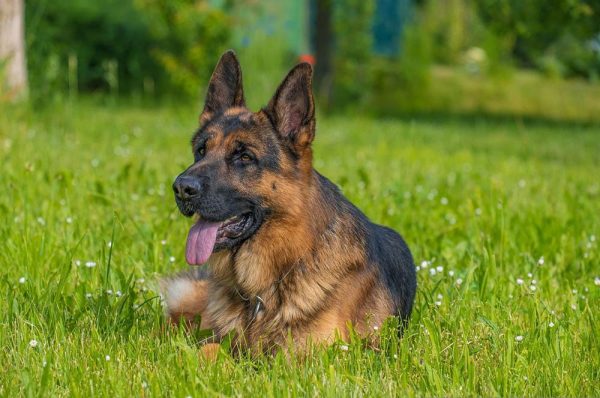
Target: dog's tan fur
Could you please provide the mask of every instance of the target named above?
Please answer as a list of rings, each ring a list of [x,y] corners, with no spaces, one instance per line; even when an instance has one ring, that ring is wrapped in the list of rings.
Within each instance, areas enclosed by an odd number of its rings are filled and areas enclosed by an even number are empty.
[[[163,292],[166,297],[169,318],[174,322],[185,321],[188,325],[212,329],[218,338],[234,331],[238,346],[268,349],[284,345],[290,337],[298,347],[310,342],[329,342],[336,336],[347,339],[349,323],[361,335],[370,335],[373,329],[394,313],[394,304],[380,274],[380,269],[369,262],[363,225],[351,214],[345,213],[323,193],[317,173],[312,169],[312,150],[310,144],[314,136],[314,105],[309,91],[307,107],[309,114],[292,141],[297,158],[280,157],[277,171],[265,170],[258,181],[251,182],[227,176],[228,180],[237,190],[261,196],[271,213],[254,235],[235,250],[226,250],[213,253],[205,266],[208,271],[205,278],[199,279],[188,273],[163,281]],[[254,128],[224,133],[218,123],[208,125],[206,132],[211,138],[207,145],[207,162],[223,157],[241,139],[250,143],[259,156],[269,151],[261,137],[274,120],[283,132],[294,119],[289,114],[285,100],[299,94],[288,90],[289,80],[304,79],[303,87],[310,89],[310,69],[303,65],[290,73],[266,109],[253,114],[244,107],[241,89],[241,71],[238,77],[238,87],[232,95],[232,106],[218,113],[208,100],[200,119],[205,124],[218,114],[224,117],[234,117],[244,122],[252,121]],[[234,62],[223,58],[212,77],[209,94],[220,100],[224,95],[219,89],[220,79],[224,79],[223,62]],[[202,317],[199,325],[193,323],[197,316]],[[258,298],[264,302],[256,312]],[[228,65],[230,71],[236,66]]]

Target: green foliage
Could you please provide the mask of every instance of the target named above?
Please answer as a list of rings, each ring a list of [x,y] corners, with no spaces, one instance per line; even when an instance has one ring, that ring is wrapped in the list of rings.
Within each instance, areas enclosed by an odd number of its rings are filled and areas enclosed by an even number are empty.
[[[175,90],[191,97],[197,97],[209,78],[216,62],[220,56],[228,47],[231,32],[229,19],[223,11],[209,6],[208,1],[186,0],[137,0],[141,8],[148,16],[151,35],[153,39],[152,54],[165,71]]]
[[[372,92],[371,77],[371,62],[373,58],[372,37],[373,2],[360,0],[350,0],[343,2],[333,2],[333,13],[335,44],[333,67],[333,102],[338,110],[349,106],[355,109],[363,107]]]
[[[178,213],[169,189],[174,177],[192,160],[188,138],[196,124],[197,106],[142,109],[125,106],[107,108],[75,100],[66,107],[53,106],[33,112],[15,106],[0,114],[0,158],[4,159],[0,176],[0,298],[0,396],[249,396],[387,397],[392,396],[596,396],[599,384],[600,348],[598,341],[600,297],[600,267],[600,188],[597,176],[600,150],[600,127],[553,123],[500,122],[477,118],[466,120],[373,120],[352,116],[319,118],[315,150],[316,168],[339,185],[347,196],[372,219],[400,231],[409,243],[418,266],[418,292],[413,316],[402,338],[384,327],[381,349],[370,350],[358,340],[315,349],[306,356],[233,357],[223,352],[214,364],[198,363],[198,337],[165,325],[156,287],[157,277],[185,269],[184,248],[190,221]]]
[[[403,35],[402,54],[399,59],[380,58],[375,62],[372,70],[373,78],[373,92],[371,106],[372,113],[382,115],[393,115],[402,112],[409,112],[425,107],[430,97],[430,78],[432,59],[432,49],[431,36],[427,35],[422,24],[415,23],[406,27]]]
[[[120,90],[125,92],[137,89],[141,91],[144,78],[156,76],[157,72],[155,64],[150,57],[151,41],[147,24],[130,0],[111,0],[100,2],[92,2],[85,0],[59,0],[55,1],[33,0],[28,2],[26,16],[27,54],[32,96],[39,98],[45,98],[52,95],[60,95],[70,90],[94,91],[99,90]],[[75,79],[69,78],[73,76],[73,67]]]
[[[600,52],[589,45],[589,41],[598,36],[600,23],[600,2],[593,0],[557,0],[553,1],[537,0],[522,1],[518,0],[476,0],[480,16],[487,27],[501,37],[510,39],[510,52],[520,65],[531,67],[536,65],[549,66],[557,72],[562,72],[566,75],[576,75],[590,77],[598,74],[600,70]]]
[[[197,0],[162,1],[158,0],[110,0],[99,2],[84,0],[32,0],[27,3],[26,26],[28,63],[33,97],[42,99],[80,91],[108,91],[116,93],[174,93],[178,95],[196,95],[209,74],[215,60],[228,43],[230,28],[224,13],[209,6],[207,1]]]

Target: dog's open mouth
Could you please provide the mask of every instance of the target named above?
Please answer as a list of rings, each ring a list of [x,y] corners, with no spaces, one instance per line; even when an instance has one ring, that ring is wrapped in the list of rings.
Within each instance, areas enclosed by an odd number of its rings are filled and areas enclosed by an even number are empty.
[[[189,232],[186,248],[186,260],[191,265],[200,265],[206,262],[217,246],[223,245],[229,242],[237,240],[243,237],[248,231],[252,229],[254,222],[254,218],[252,213],[247,213],[237,216],[231,217],[221,222],[210,222],[200,218],[192,227]]]

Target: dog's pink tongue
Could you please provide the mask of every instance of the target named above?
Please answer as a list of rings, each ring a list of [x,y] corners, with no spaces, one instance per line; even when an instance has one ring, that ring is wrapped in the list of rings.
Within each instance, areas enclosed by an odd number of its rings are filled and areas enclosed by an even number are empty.
[[[221,223],[213,223],[202,220],[200,220],[195,224],[193,225],[189,232],[186,248],[186,261],[191,265],[200,265],[206,262],[212,253],[215,244],[218,228]]]

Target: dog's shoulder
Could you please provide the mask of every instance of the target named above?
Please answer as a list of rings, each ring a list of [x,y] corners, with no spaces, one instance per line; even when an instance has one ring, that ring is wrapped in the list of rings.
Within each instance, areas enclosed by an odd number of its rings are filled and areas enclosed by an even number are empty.
[[[380,280],[388,291],[393,301],[395,314],[407,319],[411,311],[416,289],[416,275],[413,258],[408,246],[400,234],[390,228],[372,223],[364,214],[345,197],[337,186],[325,177],[317,173],[324,201],[343,217],[351,219],[351,228],[346,239],[364,242],[366,259],[369,264],[376,268]]]
[[[367,253],[370,263],[378,268],[381,281],[385,284],[392,297],[397,315],[404,319],[408,318],[411,312],[416,290],[416,273],[412,255],[406,243],[400,234],[390,228],[372,223],[369,223],[367,237]]]

